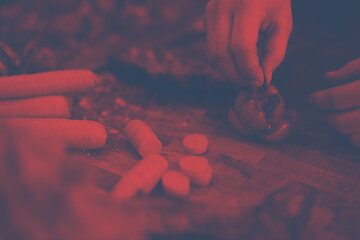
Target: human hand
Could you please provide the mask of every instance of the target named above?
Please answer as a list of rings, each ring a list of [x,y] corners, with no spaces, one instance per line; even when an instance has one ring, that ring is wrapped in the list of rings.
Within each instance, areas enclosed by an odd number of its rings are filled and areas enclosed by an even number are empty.
[[[63,119],[70,118],[71,101],[69,101],[69,94],[81,91],[85,91],[94,87],[98,79],[97,75],[90,71],[86,70],[61,70],[34,74],[7,76],[0,77],[0,125],[4,125],[8,126],[10,132],[15,136],[19,134],[24,134],[30,136],[34,136],[41,135],[49,137],[53,137],[62,142],[69,148],[76,149],[93,149],[100,148],[105,144],[107,136],[104,126],[98,122],[83,120]]]
[[[353,145],[360,148],[360,58],[346,64],[344,67],[336,71],[332,71],[325,74],[325,77],[330,81],[336,83],[342,83],[344,84],[320,91],[312,93],[309,98],[309,102],[318,108],[332,110],[336,110],[336,112],[329,115],[327,119],[332,126],[341,134],[345,135]]]
[[[266,79],[266,83],[270,84],[273,72],[279,65],[283,61],[286,50],[287,44],[292,28],[291,0],[210,0],[206,8],[204,16],[207,32],[207,50],[209,58],[218,64],[225,77],[237,83],[244,85],[261,86],[264,82],[264,74]],[[260,38],[263,40],[259,50],[257,44]]]

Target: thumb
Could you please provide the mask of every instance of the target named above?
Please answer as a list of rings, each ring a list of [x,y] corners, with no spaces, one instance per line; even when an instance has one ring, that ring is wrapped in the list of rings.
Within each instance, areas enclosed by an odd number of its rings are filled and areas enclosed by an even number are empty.
[[[287,31],[286,28],[279,28],[267,36],[264,43],[262,57],[262,61],[261,65],[265,76],[267,86],[271,83],[273,71],[280,65],[283,60],[285,56],[287,46],[289,37],[291,31]]]
[[[350,80],[355,80],[358,78],[360,78],[360,58],[358,58],[348,63],[343,67],[338,70],[329,72],[328,71],[325,75],[325,77],[331,81],[336,82],[338,82]]]

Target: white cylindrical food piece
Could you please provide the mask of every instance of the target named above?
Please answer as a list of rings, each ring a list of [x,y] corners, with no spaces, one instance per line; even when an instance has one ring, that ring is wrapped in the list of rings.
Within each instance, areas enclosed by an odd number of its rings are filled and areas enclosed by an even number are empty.
[[[29,98],[23,99],[10,100],[4,101],[0,101],[0,117],[30,117],[34,118],[38,117],[57,118],[70,118],[70,108],[68,100],[63,96],[42,96],[40,97]]]
[[[141,161],[141,163],[134,167],[134,175],[135,173],[143,178],[143,183],[144,183],[140,189],[144,194],[149,194],[153,189],[159,181],[164,172],[168,169],[168,161],[164,158],[158,154],[153,154],[149,155]]]
[[[112,193],[113,197],[119,200],[126,200],[135,197],[138,193],[143,183],[143,182],[142,178],[134,174],[130,174],[122,177],[116,185],[112,191]]]
[[[59,71],[55,71],[32,74],[10,76],[0,77],[0,99],[13,98],[23,98],[44,95],[52,95],[82,91],[84,91],[93,88],[98,80],[97,75],[91,71],[87,70],[63,70]]]
[[[161,177],[168,167],[168,161],[161,156],[157,154],[152,154],[143,159],[136,165],[126,174],[120,180],[116,186],[113,191],[114,196],[119,199],[123,199],[130,198],[134,196],[140,191],[145,194],[149,194],[159,181]]]
[[[188,177],[180,172],[176,171],[167,171],[162,177],[162,185],[165,192],[167,194],[171,196],[178,197],[185,197],[189,195],[190,189],[190,181]]]
[[[160,141],[150,127],[144,122],[140,120],[136,119],[129,121],[124,130],[130,142],[137,151],[141,157],[145,158],[147,156],[151,154],[159,154],[161,151],[162,145]]]
[[[183,140],[183,144],[184,148],[188,153],[193,154],[201,154],[207,151],[208,143],[208,139],[205,135],[201,134],[188,134],[190,135],[185,136]]]
[[[208,162],[206,158],[198,156],[187,156],[180,159],[179,164],[181,171],[185,174],[190,178],[192,183],[199,186],[206,186],[210,183],[212,175],[212,169]]]
[[[39,135],[45,137],[54,138],[63,142],[68,148],[75,149],[95,149],[103,147],[107,139],[107,135],[104,126],[98,122],[86,120],[55,119],[51,118],[9,118],[4,120],[5,124],[9,127],[9,129],[17,134],[27,134],[28,136],[35,135],[33,136]]]

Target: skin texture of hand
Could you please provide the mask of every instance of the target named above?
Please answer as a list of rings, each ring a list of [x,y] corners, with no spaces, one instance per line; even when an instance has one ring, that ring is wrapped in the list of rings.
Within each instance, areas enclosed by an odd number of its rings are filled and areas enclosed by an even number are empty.
[[[225,77],[241,85],[260,86],[264,83],[264,74],[266,79],[266,83],[270,85],[273,71],[277,68],[284,58],[288,41],[292,28],[291,0],[210,0],[205,11],[204,18],[207,31],[207,53],[209,58],[219,66]],[[259,38],[261,41],[261,47],[258,47]]]
[[[341,134],[347,136],[351,143],[357,147],[360,147],[360,58],[346,64],[344,67],[336,71],[326,73],[325,76],[329,81],[336,83],[342,83],[344,84],[310,94],[309,102],[318,108],[332,110],[336,110],[336,113],[330,115],[328,118],[329,123]]]

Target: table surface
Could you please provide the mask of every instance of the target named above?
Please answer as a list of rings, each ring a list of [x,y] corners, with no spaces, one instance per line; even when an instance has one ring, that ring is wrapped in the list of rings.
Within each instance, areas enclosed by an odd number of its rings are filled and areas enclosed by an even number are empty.
[[[190,196],[184,199],[176,200],[165,196],[159,185],[150,196],[140,196],[145,207],[138,211],[148,211],[151,217],[146,228],[154,232],[153,239],[174,236],[186,238],[190,237],[207,239],[211,237],[215,238],[237,239],[241,237],[249,239],[351,239],[360,234],[358,228],[360,208],[358,203],[360,195],[359,150],[353,148],[343,139],[321,122],[321,118],[295,99],[289,105],[299,111],[299,118],[290,137],[283,142],[274,144],[264,143],[254,138],[245,138],[237,135],[230,127],[226,118],[226,113],[236,91],[222,82],[218,88],[195,89],[170,79],[164,80],[155,78],[137,82],[128,81],[126,77],[110,67],[100,72],[103,81],[101,85],[92,92],[78,97],[74,110],[74,118],[95,119],[105,124],[109,135],[108,141],[103,149],[89,153],[81,158],[100,169],[98,187],[110,192],[119,179],[141,159],[127,140],[122,129],[130,119],[139,118],[149,124],[164,145],[162,154],[170,163],[170,169],[177,169],[179,157],[186,155],[181,144],[182,137],[190,133],[204,133],[209,139],[209,150],[204,155],[209,161],[214,171],[210,186],[204,188],[192,187]],[[108,64],[111,66],[123,63],[115,61]],[[279,84],[280,89],[287,88]]]
[[[128,142],[123,131],[126,122],[135,118],[141,119],[148,123],[163,143],[163,155],[171,163],[169,168],[176,169],[179,158],[185,154],[181,145],[182,138],[188,133],[204,133],[209,139],[209,151],[204,154],[213,168],[214,173],[210,186],[204,188],[192,187],[190,196],[184,199],[177,200],[166,197],[159,185],[150,196],[141,197],[143,207],[138,210],[148,212],[149,218],[144,231],[151,232],[152,239],[165,239],[172,237],[179,239],[313,239],[356,239],[360,237],[359,225],[360,215],[359,197],[360,187],[359,150],[353,148],[322,121],[322,114],[308,105],[306,99],[308,94],[315,89],[324,88],[324,83],[319,74],[349,56],[328,51],[325,45],[317,54],[313,52],[316,40],[307,49],[309,42],[296,41],[290,44],[288,58],[275,76],[275,84],[284,96],[287,106],[297,110],[299,117],[290,137],[286,141],[275,144],[267,144],[260,141],[239,136],[228,126],[226,111],[233,102],[238,89],[230,84],[204,77],[186,77],[180,80],[171,74],[153,75],[143,71],[142,63],[130,65],[124,60],[124,55],[120,54],[111,59],[99,72],[104,80],[98,89],[79,98],[80,107],[74,109],[75,116],[81,117],[85,116],[103,122],[109,134],[108,142],[102,150],[90,154],[84,159],[101,170],[98,186],[106,191],[110,191],[122,175],[141,159]],[[194,46],[199,42],[204,42],[204,36],[194,36]],[[327,61],[328,54],[337,56],[336,62]],[[317,66],[315,71],[311,65]]]

